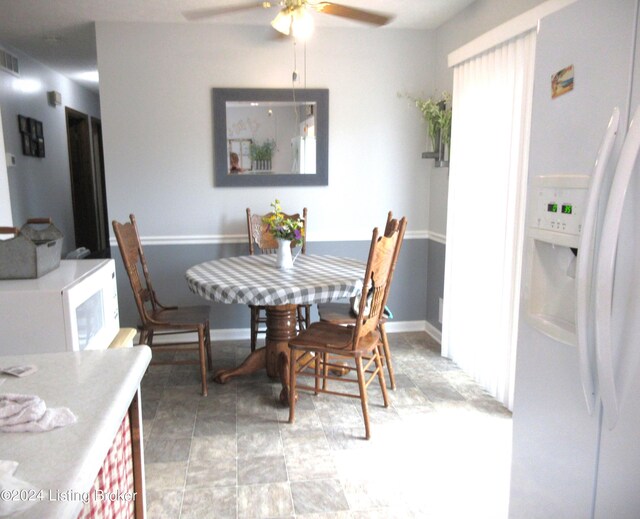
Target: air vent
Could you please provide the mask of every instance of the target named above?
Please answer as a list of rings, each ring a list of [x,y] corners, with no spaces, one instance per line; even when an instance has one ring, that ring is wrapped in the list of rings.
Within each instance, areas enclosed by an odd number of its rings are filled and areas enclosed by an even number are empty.
[[[19,77],[19,65],[18,58],[4,50],[0,48],[0,69],[4,70]]]

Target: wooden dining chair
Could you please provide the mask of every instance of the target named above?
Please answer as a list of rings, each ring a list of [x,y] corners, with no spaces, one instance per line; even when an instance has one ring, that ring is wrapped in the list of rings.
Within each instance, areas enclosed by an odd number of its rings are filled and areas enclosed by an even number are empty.
[[[289,343],[289,423],[294,423],[297,394],[299,390],[330,394],[360,399],[363,415],[366,439],[370,439],[370,431],[367,390],[370,383],[377,377],[381,388],[384,406],[388,408],[388,399],[379,345],[380,339],[378,324],[383,313],[390,286],[393,261],[399,240],[406,228],[406,218],[399,221],[393,220],[389,223],[383,236],[378,236],[378,229],[374,229],[363,284],[363,293],[371,294],[371,298],[361,297],[358,315],[354,327],[344,326],[325,321],[320,321],[312,324]],[[324,383],[328,380],[358,385],[358,393],[329,390]],[[334,369],[356,372],[357,378],[333,375]],[[314,386],[299,384],[297,379],[303,375],[314,379]],[[334,358],[353,362],[354,365],[336,364]],[[370,304],[370,309],[367,314],[364,308]]]
[[[353,306],[348,303],[324,303],[318,305],[318,312],[320,320],[336,324],[348,326],[353,326],[356,324],[357,316],[353,310]],[[395,390],[396,386],[391,353],[385,328],[385,324],[389,318],[384,312],[379,320],[378,329],[381,338],[382,358],[384,364],[386,364],[389,377],[390,388]],[[404,237],[404,227],[398,238],[392,262],[389,283],[391,283]],[[393,221],[392,212],[389,210],[385,230],[386,235],[389,231]],[[383,304],[386,306],[386,298]]]
[[[264,218],[272,215],[274,213],[269,213],[262,215],[252,214],[250,208],[246,208],[249,246],[249,252],[251,256],[257,253],[269,254],[273,254],[277,253],[278,243],[276,239],[268,230],[268,224],[264,222]],[[258,334],[262,334],[266,332],[266,310],[264,306],[249,305],[251,313],[251,351],[255,351]],[[299,305],[297,309],[297,315],[298,329],[301,330],[308,326],[310,322],[310,305]],[[304,233],[302,237],[301,250],[301,254],[306,254],[307,218],[307,208],[305,207],[301,218],[298,212],[290,215],[282,214],[286,218],[294,218],[302,219],[303,223]]]
[[[212,370],[210,330],[209,317],[210,307],[206,305],[185,307],[165,306],[160,303],[153,288],[147,264],[137,228],[135,216],[131,213],[129,222],[123,224],[114,220],[112,224],[125,268],[129,278],[139,316],[141,320],[139,344],[146,344],[154,349],[172,352],[197,350],[200,358],[196,361],[192,360],[152,361],[153,364],[199,364],[203,396],[207,396],[207,369]],[[178,346],[191,344],[188,342],[177,342],[153,344],[154,338],[159,336],[181,334],[194,332],[199,336],[195,347],[187,348]]]

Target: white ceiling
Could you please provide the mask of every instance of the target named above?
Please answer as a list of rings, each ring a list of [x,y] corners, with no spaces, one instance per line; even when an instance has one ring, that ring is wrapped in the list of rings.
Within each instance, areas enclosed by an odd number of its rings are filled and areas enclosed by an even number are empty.
[[[198,23],[256,25],[268,24],[276,12],[276,8],[267,9],[255,8],[238,13],[221,15],[208,21],[187,22],[182,14],[183,11],[232,5],[247,4],[248,0],[55,0],[1,0],[0,5],[0,42],[20,50],[55,70],[96,90],[97,86],[80,79],[78,74],[96,69],[95,21],[170,23]],[[434,29],[475,0],[338,0],[344,5],[396,15],[392,22],[380,30],[401,29]],[[320,26],[352,27],[361,25],[354,22],[331,16],[314,13],[315,23]]]

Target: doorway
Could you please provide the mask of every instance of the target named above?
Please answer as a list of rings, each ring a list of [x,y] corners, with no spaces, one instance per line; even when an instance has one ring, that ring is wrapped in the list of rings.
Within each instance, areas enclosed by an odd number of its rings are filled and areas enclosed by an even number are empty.
[[[108,221],[104,169],[101,123],[99,119],[91,118],[86,114],[67,107],[65,111],[66,117],[70,170],[76,248],[84,247],[88,249],[90,258],[103,258],[110,257],[110,249],[108,242]]]

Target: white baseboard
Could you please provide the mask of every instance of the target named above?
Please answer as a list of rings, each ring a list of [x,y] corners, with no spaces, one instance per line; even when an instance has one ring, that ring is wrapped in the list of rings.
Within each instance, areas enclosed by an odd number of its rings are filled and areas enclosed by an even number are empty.
[[[246,340],[250,339],[250,328],[241,328],[237,329],[211,329],[211,338],[212,342],[219,341]],[[198,340],[196,332],[192,333],[187,333],[176,336],[169,335],[165,336],[160,335],[154,338],[154,344],[158,344],[181,341],[188,342],[195,342]],[[137,344],[139,338],[139,334],[137,334],[134,340],[134,344]]]
[[[386,329],[388,333],[416,332],[424,331],[440,343],[442,333],[426,321],[389,321],[386,325]],[[212,341],[250,340],[250,332],[249,328],[236,328],[234,329],[211,329],[211,336]],[[158,336],[155,341],[156,343],[173,342],[176,340],[175,336]],[[194,332],[193,334],[184,334],[180,336],[186,342],[193,342],[197,341],[197,336]],[[134,344],[137,344],[139,336],[134,339]]]
[[[398,322],[390,321],[386,323],[386,328],[387,332],[391,333],[414,332],[424,331],[440,344],[441,340],[441,332],[429,322],[425,320],[426,321],[402,321]]]
[[[250,339],[250,328],[237,328],[235,329],[212,329],[211,332],[212,337],[212,341],[222,341],[239,340]]]
[[[413,332],[425,331],[425,325],[426,321],[398,321],[390,320],[385,323],[385,328],[388,333],[392,333]]]
[[[425,321],[425,330],[427,334],[428,334],[435,340],[440,344],[441,344],[442,340],[442,332],[439,330],[437,328],[427,321]]]

